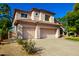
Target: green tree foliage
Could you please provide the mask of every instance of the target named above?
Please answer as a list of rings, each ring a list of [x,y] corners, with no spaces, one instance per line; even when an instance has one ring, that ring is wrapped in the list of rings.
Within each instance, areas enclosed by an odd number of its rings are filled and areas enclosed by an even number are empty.
[[[79,3],[76,3],[74,6],[74,11],[75,11],[79,10]]]
[[[7,5],[9,4],[0,4],[0,14],[5,14],[9,15],[10,14],[10,10],[11,10],[9,6]]]
[[[67,32],[71,32],[78,33],[79,27],[79,3],[74,4],[74,7],[72,11],[67,12],[65,16],[59,19],[62,21],[59,21],[63,23],[61,24],[63,24],[65,29],[66,29]],[[63,20],[64,20],[64,21],[63,22]]]
[[[12,25],[11,19],[10,21],[7,17],[2,17],[0,21],[0,28],[6,28],[10,29]]]
[[[0,25],[1,33],[1,37],[2,39],[6,39],[8,36],[8,32],[11,28],[12,24],[11,20],[10,11],[11,11],[9,6],[7,5],[9,4],[0,4]]]

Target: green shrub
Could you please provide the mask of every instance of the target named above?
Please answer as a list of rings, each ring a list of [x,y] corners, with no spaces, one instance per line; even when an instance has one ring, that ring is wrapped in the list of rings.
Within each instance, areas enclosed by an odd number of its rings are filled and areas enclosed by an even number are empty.
[[[65,39],[70,40],[79,41],[79,37],[75,37],[69,36],[70,37],[65,37]]]
[[[23,41],[23,39],[17,39],[17,41],[21,46],[22,44],[23,49],[29,54],[35,54],[37,51],[35,46],[35,42],[33,40],[29,40]]]
[[[29,41],[24,42],[23,47],[28,53],[29,54],[33,54],[37,52],[36,49],[35,44],[36,43],[31,40],[27,40]]]
[[[18,39],[16,40],[18,44],[23,45],[24,44],[23,39]]]

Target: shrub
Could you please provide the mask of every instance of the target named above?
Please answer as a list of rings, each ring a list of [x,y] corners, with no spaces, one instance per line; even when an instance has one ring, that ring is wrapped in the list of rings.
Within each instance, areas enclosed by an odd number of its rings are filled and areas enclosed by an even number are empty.
[[[75,32],[71,31],[68,33],[68,36],[72,36],[75,37]]]
[[[24,44],[23,39],[17,39],[17,43],[21,45],[23,45]]]
[[[32,40],[27,40],[29,41],[24,42],[23,47],[28,53],[28,54],[32,54],[36,53],[35,41],[34,43]]]
[[[35,54],[37,51],[35,46],[35,42],[32,40],[28,40],[24,41],[21,39],[17,39],[17,41],[21,46],[22,44],[23,49],[29,54]]]
[[[70,40],[79,41],[79,37],[75,37],[69,36],[70,37],[65,37],[65,39]]]

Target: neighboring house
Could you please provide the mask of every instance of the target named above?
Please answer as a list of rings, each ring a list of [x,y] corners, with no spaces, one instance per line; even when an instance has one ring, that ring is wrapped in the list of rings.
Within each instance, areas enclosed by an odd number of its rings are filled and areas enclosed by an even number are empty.
[[[32,10],[27,11],[19,10],[20,9],[15,9],[14,16],[13,24],[14,28],[14,30],[15,34],[14,34],[17,38],[24,39],[39,39],[54,38],[58,38],[60,35],[60,26],[62,25],[57,22],[55,22],[54,17],[55,13],[47,11],[47,10],[40,9],[34,8],[30,9]]]

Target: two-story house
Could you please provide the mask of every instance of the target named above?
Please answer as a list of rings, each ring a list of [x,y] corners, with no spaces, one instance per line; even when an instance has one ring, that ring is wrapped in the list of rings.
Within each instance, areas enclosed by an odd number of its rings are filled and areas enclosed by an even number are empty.
[[[20,9],[15,9],[13,22],[14,30],[15,34],[16,32],[15,36],[18,38],[23,39],[39,39],[54,38],[58,38],[60,35],[60,28],[61,24],[60,24],[56,22],[55,23],[54,17],[55,13],[47,11],[47,10],[40,9],[34,8],[30,9],[32,10],[27,11],[19,10]]]

